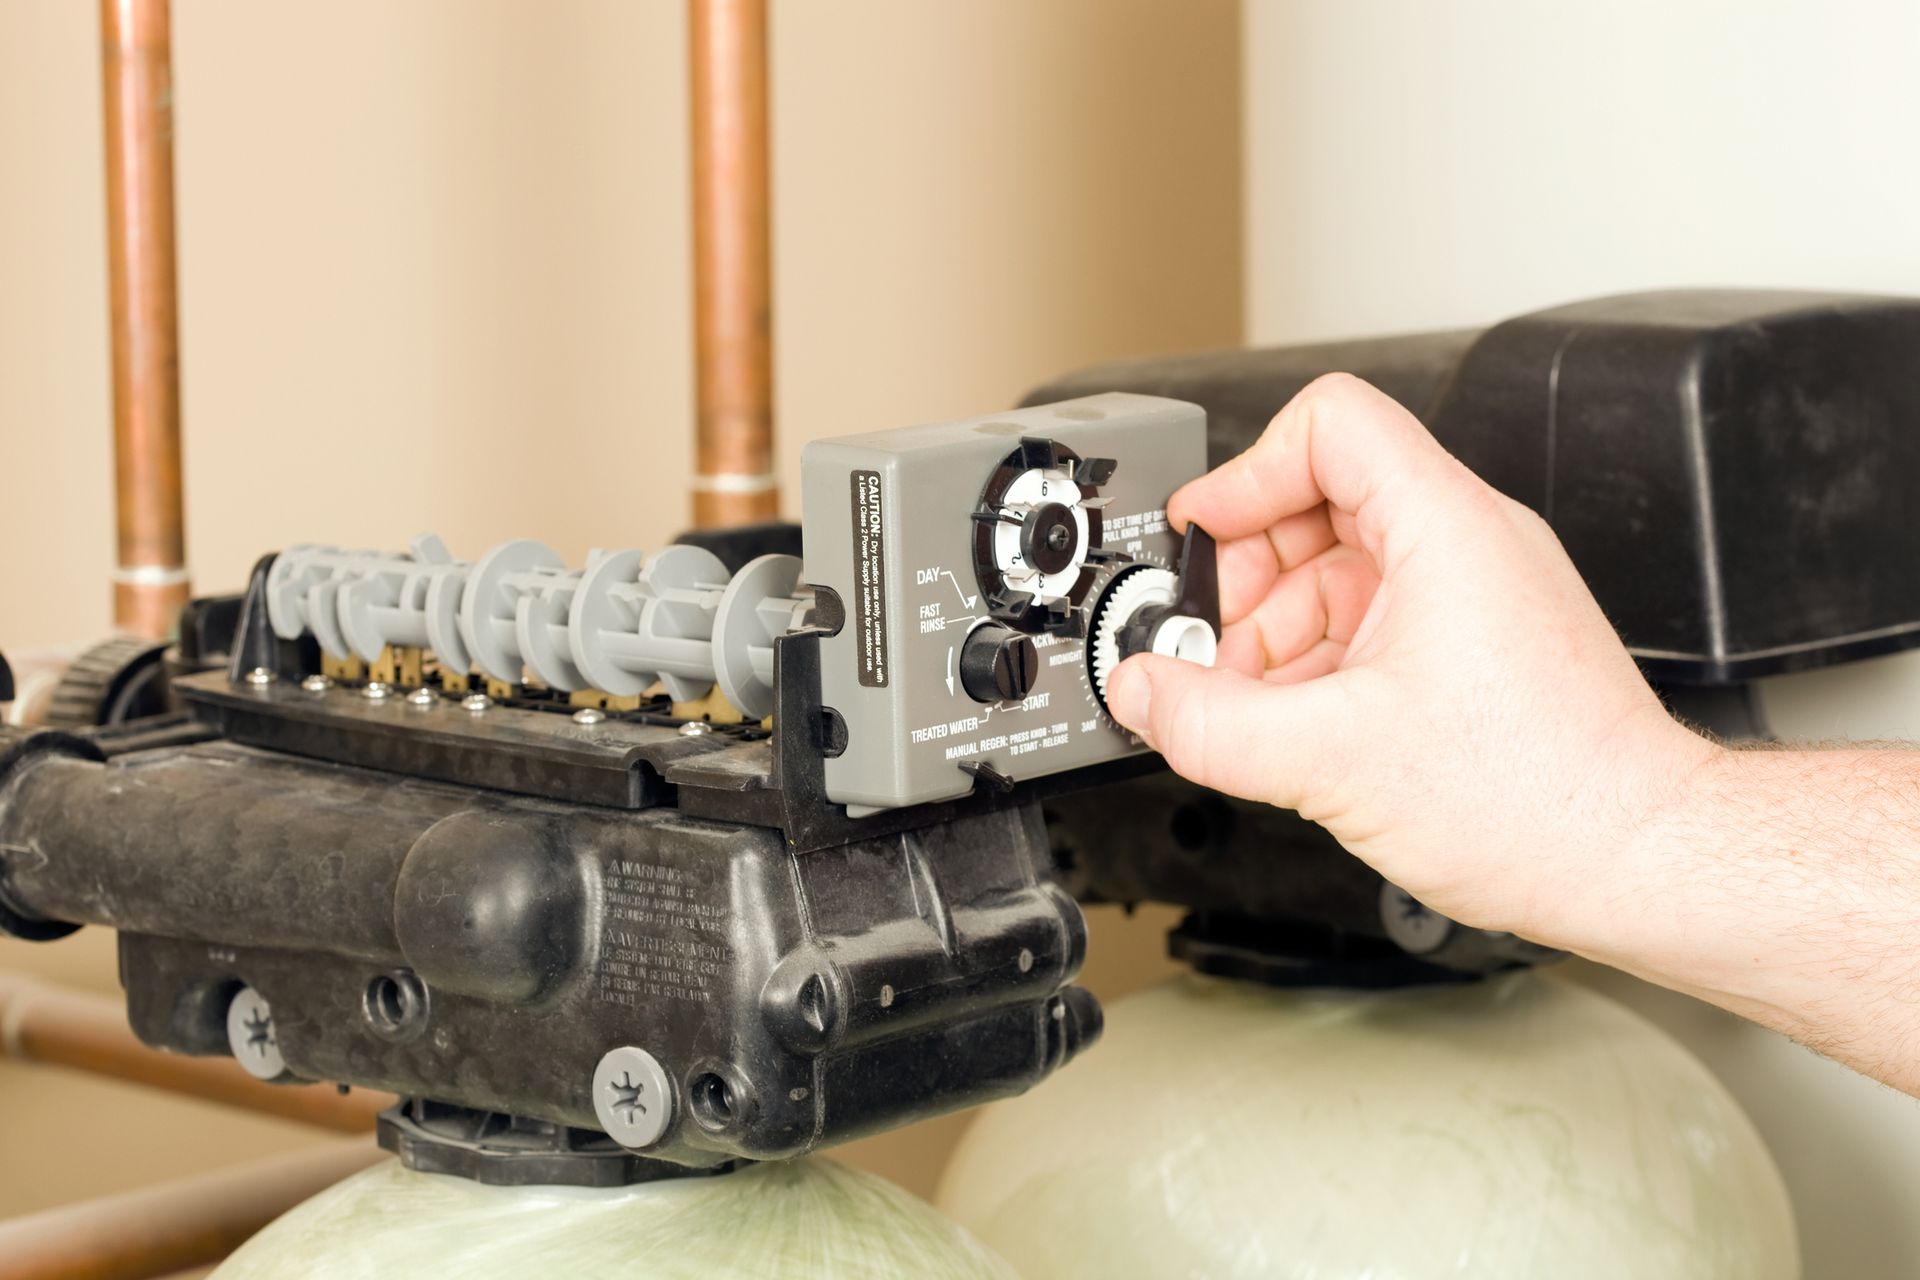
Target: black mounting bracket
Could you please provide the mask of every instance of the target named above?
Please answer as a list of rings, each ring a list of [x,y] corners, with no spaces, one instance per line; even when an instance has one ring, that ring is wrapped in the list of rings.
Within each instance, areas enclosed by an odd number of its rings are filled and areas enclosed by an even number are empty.
[[[737,1160],[708,1167],[692,1167],[646,1157],[625,1149],[601,1132],[410,1097],[381,1113],[376,1130],[379,1146],[397,1155],[406,1169],[461,1177],[490,1186],[550,1185],[616,1187],[670,1178],[724,1174],[740,1166]]]

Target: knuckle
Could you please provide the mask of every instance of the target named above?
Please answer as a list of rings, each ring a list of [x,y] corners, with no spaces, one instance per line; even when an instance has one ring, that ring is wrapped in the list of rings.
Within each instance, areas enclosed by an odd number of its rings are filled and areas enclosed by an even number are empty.
[[[1361,393],[1365,385],[1354,375],[1336,372],[1321,375],[1301,389],[1274,424],[1277,428],[1286,420],[1299,423],[1302,430],[1315,419],[1349,406]]]
[[[1558,537],[1549,522],[1534,508],[1498,492],[1484,485],[1488,509],[1504,521],[1507,527],[1529,544],[1550,543],[1558,546]]]
[[[1305,424],[1313,418],[1317,409],[1326,409],[1354,399],[1369,389],[1367,384],[1353,374],[1342,372],[1330,372],[1318,376],[1301,388],[1270,422],[1266,435],[1273,437],[1285,436],[1297,424]]]
[[[1354,374],[1344,371],[1334,371],[1318,375],[1306,388],[1305,393],[1346,396],[1368,386],[1364,381]]]
[[[1551,537],[1555,536],[1549,522],[1537,511],[1533,508],[1510,498],[1503,498],[1510,516],[1522,529],[1535,535]]]
[[[1462,500],[1478,512],[1510,518],[1518,514],[1513,509],[1517,504],[1469,472],[1465,472],[1460,490]]]

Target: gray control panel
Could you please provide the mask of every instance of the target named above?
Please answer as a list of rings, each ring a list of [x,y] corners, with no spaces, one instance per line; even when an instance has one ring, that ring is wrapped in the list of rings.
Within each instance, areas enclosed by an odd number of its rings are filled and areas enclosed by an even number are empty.
[[[803,453],[803,514],[806,582],[837,595],[844,620],[821,644],[821,699],[846,725],[845,749],[825,762],[826,792],[853,814],[962,796],[978,785],[1035,777],[1098,763],[1144,749],[1106,714],[1102,698],[1106,675],[1125,655],[1146,649],[1211,664],[1218,620],[1195,616],[1178,577],[1183,541],[1166,523],[1167,498],[1206,467],[1205,412],[1190,403],[1127,393],[1112,393],[983,417],[814,442]]]
[[[1215,548],[1202,530],[1173,534],[1164,510],[1171,493],[1205,469],[1205,413],[1195,405],[1152,396],[1112,393],[973,419],[817,441],[803,452],[803,558],[765,554],[732,573],[714,553],[694,545],[595,551],[579,569],[535,539],[511,539],[468,563],[429,535],[394,553],[303,543],[275,556],[264,583],[266,613],[279,640],[313,639],[323,658],[316,689],[341,680],[377,700],[401,693],[430,707],[441,693],[458,693],[480,712],[497,700],[578,711],[588,725],[610,713],[729,725],[775,725],[775,657],[781,638],[801,630],[817,638],[825,796],[856,817],[1109,761],[1143,749],[1105,714],[1105,680],[1127,655],[1150,651],[1210,665],[1218,636]]]

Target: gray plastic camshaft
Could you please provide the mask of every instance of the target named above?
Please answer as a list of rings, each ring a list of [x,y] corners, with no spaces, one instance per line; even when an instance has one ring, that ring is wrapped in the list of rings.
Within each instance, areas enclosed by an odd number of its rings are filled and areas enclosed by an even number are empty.
[[[537,540],[519,539],[496,546],[475,564],[465,583],[459,607],[460,630],[474,664],[488,676],[513,685],[522,682],[525,669],[532,666],[540,679],[556,689],[571,690],[583,687],[581,676],[567,656],[564,622],[580,574],[568,570],[559,555]]]
[[[659,680],[676,702],[697,699],[714,686],[748,719],[760,720],[773,711],[773,638],[803,624],[812,596],[798,596],[801,561],[782,555],[761,556],[730,578],[716,555],[697,547],[675,544],[642,559],[639,552],[623,552],[602,558],[588,569],[575,595],[569,630],[576,663],[595,688],[622,695],[638,694]]]
[[[557,553],[535,540],[517,540],[495,547],[471,566],[453,560],[439,539],[424,534],[405,555],[300,545],[281,554],[269,575],[269,613],[277,634],[290,639],[310,631],[335,658],[354,652],[373,661],[387,645],[429,646],[450,671],[478,670],[504,683],[520,684],[528,671],[547,686],[564,691],[592,688],[618,696],[634,696],[660,681],[677,702],[698,699],[714,686],[748,719],[762,719],[773,710],[773,647],[776,637],[805,624],[813,604],[797,557],[761,556],[730,577],[718,557],[701,548],[674,544],[648,556],[637,550],[592,553],[584,571],[569,571]]]
[[[795,557],[769,553],[750,562],[733,578],[715,614],[713,658],[717,682],[725,698],[749,720],[763,719],[774,711],[774,639],[808,624],[814,607],[813,593],[802,585],[803,563]]]
[[[411,541],[411,558],[379,558],[358,567],[339,589],[338,609],[341,632],[353,651],[365,661],[376,661],[387,646],[432,647],[448,664],[465,670],[467,655],[455,622],[456,607],[469,566],[454,561],[437,535],[422,534]]]
[[[715,683],[711,640],[714,617],[730,578],[723,563],[711,552],[692,546],[674,544],[643,558],[639,551],[623,551],[604,556],[587,569],[573,600],[569,629],[573,659],[595,688],[620,696],[636,695],[659,680],[676,702],[701,698]]]
[[[290,641],[313,634],[323,651],[332,658],[343,660],[350,654],[337,622],[337,593],[344,577],[359,564],[382,554],[370,551],[351,551],[330,545],[300,544],[283,550],[276,558],[268,574],[267,597],[269,620],[277,636]]]
[[[367,661],[376,660],[387,645],[431,646],[448,662],[464,668],[466,655],[446,603],[458,601],[467,567],[452,560],[440,538],[427,533],[413,539],[411,554],[353,551],[331,546],[299,545],[280,553],[270,571],[267,586],[268,618],[276,634],[287,640],[311,633],[329,656],[339,661],[356,654]],[[436,597],[443,607],[436,614]]]

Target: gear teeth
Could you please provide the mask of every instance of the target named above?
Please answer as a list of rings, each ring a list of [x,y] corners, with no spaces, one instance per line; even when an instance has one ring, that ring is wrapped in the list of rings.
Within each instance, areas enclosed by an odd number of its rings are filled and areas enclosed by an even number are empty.
[[[1097,609],[1093,627],[1091,668],[1096,691],[1104,706],[1108,679],[1122,659],[1119,642],[1120,633],[1143,606],[1171,604],[1178,595],[1178,578],[1170,571],[1156,567],[1140,567],[1122,573],[1105,594]]]
[[[128,685],[146,672],[142,669],[160,664],[167,646],[163,643],[131,635],[118,635],[99,642],[80,654],[63,672],[53,692],[45,718],[48,727],[76,730],[107,725],[136,712],[145,713],[146,708],[120,705]]]

